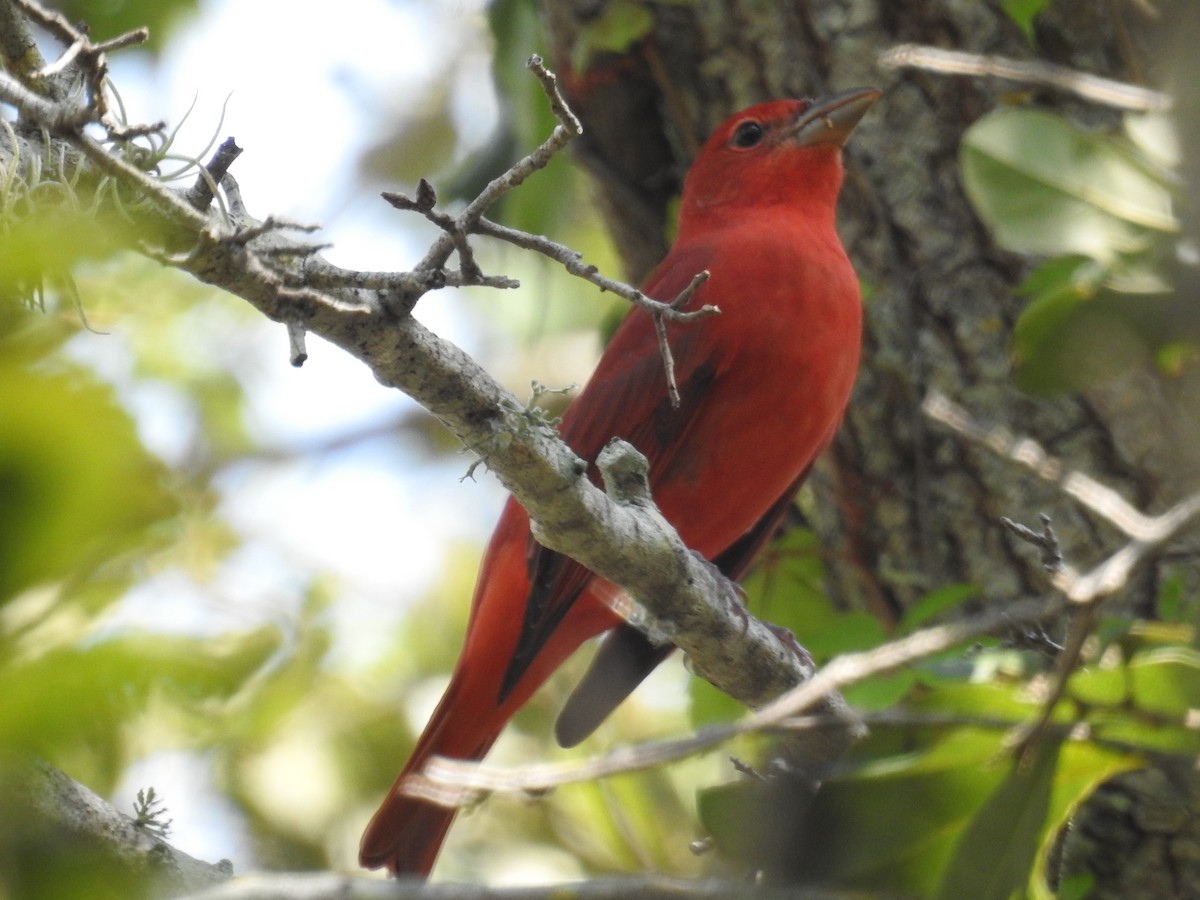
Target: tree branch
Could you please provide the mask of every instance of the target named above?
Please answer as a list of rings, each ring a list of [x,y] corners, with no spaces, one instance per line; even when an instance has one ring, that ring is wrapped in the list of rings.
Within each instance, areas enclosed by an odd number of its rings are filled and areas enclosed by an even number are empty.
[[[1040,533],[1004,517],[1000,522],[1019,539],[1039,549],[1052,583],[1069,604],[1065,610],[1069,616],[1066,639],[1056,661],[1052,680],[1038,715],[1016,728],[1008,737],[1007,744],[1023,755],[1028,753],[1046,732],[1056,706],[1065,694],[1070,678],[1082,659],[1085,642],[1098,620],[1100,601],[1125,586],[1136,566],[1187,527],[1200,516],[1200,493],[1191,495],[1158,516],[1148,516],[1130,505],[1117,492],[1080,472],[1068,469],[1029,437],[1016,437],[1005,428],[987,428],[939,391],[931,390],[921,405],[926,414],[972,442],[983,445],[999,455],[1022,464],[1061,489],[1130,537],[1129,542],[1084,574],[1063,558],[1048,515],[1042,515],[1043,529]]]
[[[445,229],[412,273],[350,273],[328,263],[313,246],[293,240],[288,224],[249,217],[229,173],[221,181],[228,210],[197,209],[194,192],[173,190],[61,117],[60,107],[16,90],[8,96],[26,118],[46,129],[17,137],[25,145],[0,148],[0,167],[19,166],[50,153],[68,156],[81,192],[110,179],[123,195],[139,199],[123,205],[143,243],[138,249],[246,300],[271,319],[287,325],[293,337],[293,358],[298,358],[297,329],[317,334],[366,363],[380,383],[403,391],[439,418],[469,450],[473,451],[529,511],[535,536],[546,546],[569,555],[643,603],[646,624],[688,653],[695,671],[743,703],[759,707],[813,673],[812,661],[745,612],[736,587],[690,550],[645,497],[609,497],[586,477],[587,465],[562,442],[556,431],[495,382],[472,358],[407,315],[420,293],[451,283],[486,283],[464,259],[456,273],[443,266],[465,235],[474,232],[491,202],[535,173],[579,130],[537,58],[529,65],[546,86],[561,120],[548,140],[491,182]],[[631,448],[618,447],[604,468],[640,467]],[[823,750],[835,756],[849,739],[844,733]],[[667,303],[662,315],[685,316]]]
[[[163,839],[136,825],[134,821],[90,790],[51,766],[39,763],[26,766],[11,766],[0,771],[0,796],[6,803],[5,814],[9,827],[19,820],[26,829],[44,828],[54,835],[54,840],[62,846],[78,840],[76,851],[120,860],[123,869],[147,879],[157,897],[176,897],[226,881],[232,876],[232,866],[228,861],[212,864],[198,860],[176,849]]]
[[[568,896],[574,900],[623,900],[633,897],[649,900],[739,900],[748,896],[746,884],[712,881],[705,882],[654,876],[592,879],[573,883],[567,888],[560,884],[519,888],[493,888],[463,884],[428,884],[413,880],[394,881],[321,873],[273,873],[240,878],[221,886],[190,895],[186,900],[555,900]],[[849,900],[852,895],[822,890],[818,893],[754,886],[752,896],[757,900],[837,900],[844,895]]]
[[[414,783],[411,792],[429,801],[451,806],[471,805],[490,793],[539,793],[566,785],[658,766],[699,754],[739,736],[762,731],[781,731],[806,734],[811,742],[819,742],[824,731],[831,728],[834,735],[846,730],[847,714],[800,718],[830,700],[842,688],[927,658],[983,636],[1009,630],[1015,625],[1046,620],[1061,614],[1067,605],[1059,598],[1023,602],[947,624],[931,627],[866,651],[836,657],[813,676],[758,711],[732,723],[706,727],[685,738],[656,741],[616,749],[594,760],[507,768],[436,757]],[[855,715],[853,722],[860,727],[870,722]]]
[[[1040,60],[1020,60],[994,55],[984,55],[918,44],[902,44],[881,55],[878,64],[885,68],[916,68],[945,74],[994,77],[1025,84],[1044,85],[1072,93],[1087,100],[1122,109],[1137,111],[1166,110],[1172,108],[1172,98],[1166,93],[1091,74]]]

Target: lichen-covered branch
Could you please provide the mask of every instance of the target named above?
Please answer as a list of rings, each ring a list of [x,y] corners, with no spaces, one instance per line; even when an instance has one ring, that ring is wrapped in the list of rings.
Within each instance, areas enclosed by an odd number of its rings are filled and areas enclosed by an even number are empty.
[[[47,838],[64,847],[70,846],[79,860],[86,861],[99,868],[108,860],[115,860],[143,889],[153,888],[153,895],[162,898],[176,897],[221,883],[232,876],[232,867],[228,861],[212,864],[198,860],[178,850],[161,837],[142,827],[89,789],[47,764],[0,768],[0,793],[10,805],[5,809],[6,825],[20,822],[28,834],[43,831]]]

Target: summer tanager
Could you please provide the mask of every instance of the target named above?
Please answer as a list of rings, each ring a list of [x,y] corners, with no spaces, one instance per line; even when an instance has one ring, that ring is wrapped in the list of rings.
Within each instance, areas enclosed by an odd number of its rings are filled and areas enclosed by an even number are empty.
[[[704,269],[711,274],[685,307],[714,304],[721,314],[668,327],[681,400],[677,408],[669,400],[664,366],[651,316],[635,308],[617,330],[587,385],[562,416],[561,436],[580,457],[591,462],[611,437],[623,437],[648,457],[652,497],[687,545],[714,562],[728,577],[739,579],[777,527],[814,460],[831,441],[844,413],[860,357],[861,304],[858,282],[835,230],[835,207],[842,179],[841,146],[880,92],[861,88],[819,103],[787,99],[756,105],[729,118],[706,142],[685,178],[675,245],[645,283],[648,296],[671,301]],[[613,610],[620,589],[568,558],[543,548],[532,539],[526,511],[510,497],[485,553],[475,591],[464,647],[446,692],[399,777],[363,834],[359,861],[370,869],[385,866],[394,874],[428,875],[456,812],[404,794],[404,780],[436,755],[465,760],[482,759],[506,723],[558,666],[586,640],[610,631],[558,721],[556,736],[566,746],[582,740],[673,648],[652,644]]]

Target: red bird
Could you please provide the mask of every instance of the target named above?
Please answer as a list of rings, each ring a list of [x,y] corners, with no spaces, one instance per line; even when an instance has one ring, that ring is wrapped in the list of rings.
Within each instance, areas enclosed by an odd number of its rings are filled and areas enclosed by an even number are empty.
[[[731,117],[706,142],[685,179],[675,245],[644,285],[648,296],[671,301],[704,269],[712,275],[689,301],[689,308],[712,303],[721,314],[669,328],[682,403],[672,407],[652,319],[633,309],[613,336],[589,382],[562,418],[561,436],[577,455],[591,462],[614,435],[629,441],[648,457],[653,498],[687,545],[714,562],[728,577],[739,579],[772,534],[816,457],[828,446],[844,414],[860,355],[861,305],[858,281],[835,230],[835,208],[842,180],[841,147],[880,92],[859,88],[820,103],[790,99],[758,104]],[[525,509],[509,498],[482,562],[462,653],[447,689],[406,765],[362,836],[360,864],[397,874],[428,876],[456,812],[404,794],[403,781],[434,755],[477,761],[487,753],[508,720],[580,644],[605,631],[611,632],[559,719],[555,734],[565,747],[581,741],[673,648],[655,646],[612,610],[619,589],[572,560],[534,543]]]

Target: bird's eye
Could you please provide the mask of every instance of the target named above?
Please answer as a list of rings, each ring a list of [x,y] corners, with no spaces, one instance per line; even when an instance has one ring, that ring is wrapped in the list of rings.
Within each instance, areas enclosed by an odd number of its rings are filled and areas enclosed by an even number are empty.
[[[759,143],[765,135],[765,129],[758,121],[748,120],[739,124],[734,132],[732,142],[734,146],[745,149],[752,147]]]

